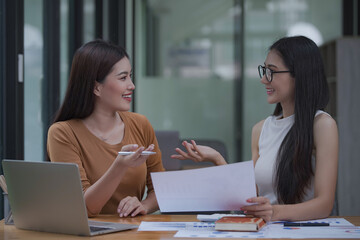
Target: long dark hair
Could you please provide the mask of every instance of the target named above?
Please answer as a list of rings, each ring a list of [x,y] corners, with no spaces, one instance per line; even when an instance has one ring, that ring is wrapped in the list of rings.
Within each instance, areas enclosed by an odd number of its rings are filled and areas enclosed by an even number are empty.
[[[94,89],[95,85],[95,81],[102,83],[105,78],[111,71],[113,66],[119,61],[125,57],[129,58],[125,50],[121,47],[105,41],[103,40],[95,40],[85,44],[76,51],[73,58],[69,82],[64,100],[53,122],[64,121],[76,118],[82,119],[88,117],[93,112],[95,101]]]
[[[310,183],[311,178],[314,174],[312,166],[312,154],[314,145],[313,130],[314,118],[317,110],[324,110],[329,100],[329,92],[322,59],[319,48],[312,40],[302,36],[286,37],[275,42],[269,49],[275,51],[281,56],[284,63],[288,68],[295,79],[295,103],[294,112],[295,118],[294,123],[280,146],[277,158],[277,164],[275,178],[275,183],[278,201],[280,203],[289,204],[301,202]],[[279,102],[274,111],[275,116],[282,114],[282,108]]]

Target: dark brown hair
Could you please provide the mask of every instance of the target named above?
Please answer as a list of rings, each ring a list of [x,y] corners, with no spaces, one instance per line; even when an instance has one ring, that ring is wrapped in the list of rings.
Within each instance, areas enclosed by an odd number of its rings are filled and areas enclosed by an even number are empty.
[[[76,51],[73,58],[69,82],[64,100],[53,122],[70,120],[75,118],[82,119],[88,117],[93,112],[95,101],[95,96],[93,92],[95,85],[95,81],[102,83],[106,77],[111,71],[113,66],[124,57],[129,58],[128,55],[124,49],[109,42],[102,40],[95,40],[85,44]]]
[[[278,53],[289,70],[295,79],[295,90],[294,123],[282,142],[278,152],[275,180],[278,203],[290,204],[302,202],[307,189],[311,182],[311,178],[314,173],[312,167],[312,154],[314,145],[313,128],[315,115],[317,110],[324,110],[329,100],[329,91],[320,50],[311,39],[301,36],[283,38],[274,43],[270,48]],[[278,103],[274,112],[275,117],[282,114],[282,106]]]

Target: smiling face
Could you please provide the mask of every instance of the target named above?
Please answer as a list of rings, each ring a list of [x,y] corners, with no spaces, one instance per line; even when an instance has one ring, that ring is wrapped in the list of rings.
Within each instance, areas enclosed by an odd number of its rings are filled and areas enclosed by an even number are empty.
[[[281,103],[282,105],[289,104],[294,105],[295,97],[295,78],[291,76],[289,72],[285,73],[273,73],[272,82],[268,82],[265,75],[262,77],[261,81],[265,86],[267,95],[268,95],[267,99],[268,103],[272,104],[277,103]],[[289,70],[284,63],[281,57],[276,50],[270,50],[265,61],[265,66],[274,71],[287,71]]]
[[[119,111],[129,111],[132,99],[132,94],[135,87],[133,83],[131,78],[132,74],[132,69],[128,58],[124,57],[113,66],[110,72],[106,77],[102,83],[96,82],[95,86],[94,93],[97,97],[97,103],[112,110]]]

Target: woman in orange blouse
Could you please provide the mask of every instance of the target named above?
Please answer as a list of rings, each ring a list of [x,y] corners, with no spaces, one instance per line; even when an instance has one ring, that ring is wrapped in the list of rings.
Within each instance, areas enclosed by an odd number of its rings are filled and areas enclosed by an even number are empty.
[[[158,207],[151,180],[150,172],[164,171],[161,160],[161,155],[153,129],[146,117],[129,111],[133,92],[135,88],[131,78],[132,71],[128,56],[124,49],[102,40],[95,40],[84,45],[77,50],[74,56],[66,96],[53,124],[48,131],[48,141],[47,145],[49,158],[54,162],[70,162],[78,164],[87,208],[89,216],[94,216],[100,213],[118,213],[120,217],[134,216],[154,212]],[[134,151],[132,155],[124,156],[118,155],[118,151]],[[146,156],[141,154],[144,150],[155,151],[156,155]],[[142,200],[145,192],[145,185],[148,189],[146,199]]]

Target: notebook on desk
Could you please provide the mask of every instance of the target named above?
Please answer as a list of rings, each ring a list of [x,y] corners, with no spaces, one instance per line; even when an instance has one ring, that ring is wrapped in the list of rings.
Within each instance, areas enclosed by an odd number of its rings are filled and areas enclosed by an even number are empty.
[[[137,225],[106,222],[102,222],[88,221],[87,212],[83,195],[78,167],[76,164],[66,163],[36,162],[32,162],[12,160],[3,160],[3,167],[8,189],[8,196],[13,215],[14,222],[16,227],[22,229],[87,236],[90,236],[114,232],[137,228]]]

